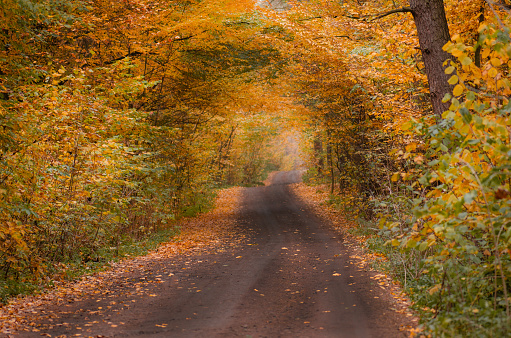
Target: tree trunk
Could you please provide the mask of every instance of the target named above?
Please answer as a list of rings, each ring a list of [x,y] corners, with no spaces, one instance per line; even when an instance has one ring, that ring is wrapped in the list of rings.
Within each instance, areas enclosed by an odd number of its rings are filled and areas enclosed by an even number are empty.
[[[450,75],[445,74],[444,69],[445,69],[444,62],[450,58],[450,55],[442,49],[445,44],[450,41],[450,35],[444,7],[444,0],[409,0],[410,8],[412,12],[417,30],[421,50],[429,86],[433,111],[436,115],[440,117],[444,111],[448,110],[450,103],[443,103],[442,100],[446,93],[450,93],[452,89],[448,82]]]
[[[475,58],[474,62],[476,67],[480,68],[481,66],[481,45],[478,45],[475,51]],[[480,11],[478,20],[479,24],[483,23],[485,19],[485,1],[483,0],[481,3]],[[476,33],[476,43],[479,39],[480,33]]]
[[[330,172],[330,176],[331,182],[330,186],[331,186],[330,190],[330,194],[334,194],[335,183],[334,170],[333,159],[332,148],[330,130],[327,130],[327,150],[326,148],[327,154],[327,161],[329,166]]]
[[[315,161],[316,161],[317,172],[320,177],[323,173],[324,162],[323,157],[323,147],[321,139],[319,135],[316,135],[314,139],[314,145],[313,143]]]

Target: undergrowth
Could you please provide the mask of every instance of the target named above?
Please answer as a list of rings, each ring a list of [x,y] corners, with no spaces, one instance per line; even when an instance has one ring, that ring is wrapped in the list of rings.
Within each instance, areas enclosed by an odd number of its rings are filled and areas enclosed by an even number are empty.
[[[115,236],[108,242],[102,242],[102,245],[90,246],[85,246],[78,248],[71,254],[59,257],[59,261],[50,259],[39,263],[41,267],[36,275],[27,270],[20,270],[15,273],[4,273],[0,275],[0,303],[5,304],[10,298],[20,295],[26,295],[38,292],[52,286],[55,281],[66,280],[74,280],[82,276],[107,269],[111,264],[124,258],[146,255],[150,251],[157,248],[162,243],[167,242],[178,235],[180,230],[175,220],[166,225],[156,228],[146,229],[140,236],[134,236],[130,233],[126,233]],[[201,213],[207,212],[213,208],[216,195],[215,191],[209,190],[194,196],[194,202],[184,206],[177,215],[177,219],[193,217]]]
[[[128,257],[133,257],[146,255],[150,251],[156,249],[160,244],[170,240],[179,234],[179,227],[175,226],[167,229],[162,229],[155,233],[150,234],[139,240],[134,240],[129,237],[122,238],[116,246],[110,247],[102,247],[92,254],[87,256],[82,253],[64,262],[59,262],[57,265],[50,262],[45,263],[45,274],[37,277],[29,274],[24,274],[20,273],[18,276],[0,277],[0,302],[4,304],[11,298],[20,295],[25,295],[40,291],[53,285],[55,281],[68,280],[74,280],[84,275],[102,271],[108,268],[112,263]]]
[[[406,219],[413,215],[413,208],[406,208],[405,198],[408,190],[404,183],[390,196],[383,196],[372,200],[374,210],[381,216],[386,212],[386,218],[379,218],[368,219],[360,216],[358,208],[353,207],[353,199],[346,195],[330,195],[327,204],[354,220],[356,225],[348,230],[351,235],[365,238],[365,249],[387,257],[373,262],[373,267],[380,271],[384,271],[400,282],[413,304],[413,308],[420,317],[421,328],[426,336],[437,337],[455,337],[459,336],[482,337],[500,337],[509,336],[510,332],[509,320],[505,311],[505,301],[497,293],[496,278],[486,272],[491,264],[483,255],[476,253],[470,257],[459,254],[451,259],[447,259],[439,266],[434,259],[442,254],[446,256],[445,248],[432,246],[423,248],[418,246],[408,247],[395,240],[405,237],[409,230],[403,226],[388,227],[388,217],[395,219]],[[472,264],[477,263],[481,267],[475,268]]]

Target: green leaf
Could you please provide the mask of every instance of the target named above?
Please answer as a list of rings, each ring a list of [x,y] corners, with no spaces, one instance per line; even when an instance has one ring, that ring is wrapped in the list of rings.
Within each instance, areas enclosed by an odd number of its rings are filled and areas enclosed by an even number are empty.
[[[476,197],[477,197],[478,193],[476,190],[473,190],[468,193],[466,193],[463,197],[464,200],[466,204],[471,204]]]
[[[472,115],[468,109],[464,107],[459,110],[459,111],[461,115],[466,123],[470,123],[472,120]]]
[[[434,166],[440,162],[439,160],[432,160],[434,161],[430,161],[428,164],[428,166]]]
[[[409,248],[415,248],[417,245],[417,241],[413,239],[409,239],[407,242],[406,247]]]

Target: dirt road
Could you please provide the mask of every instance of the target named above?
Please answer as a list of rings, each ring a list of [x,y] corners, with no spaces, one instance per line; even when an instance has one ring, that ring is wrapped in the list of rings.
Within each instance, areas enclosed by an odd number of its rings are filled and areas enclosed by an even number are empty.
[[[248,238],[241,246],[221,252],[190,257],[181,257],[147,266],[144,275],[133,275],[123,283],[114,283],[106,295],[76,301],[58,309],[47,309],[59,312],[58,317],[44,323],[39,332],[18,334],[24,337],[39,337],[43,334],[54,336],[131,337],[394,337],[406,336],[398,327],[406,322],[406,318],[392,311],[390,302],[382,297],[382,291],[369,276],[371,272],[362,271],[349,261],[349,252],[339,235],[331,231],[329,224],[322,224],[290,191],[288,183],[300,181],[299,171],[278,173],[270,186],[246,189],[238,222]]]

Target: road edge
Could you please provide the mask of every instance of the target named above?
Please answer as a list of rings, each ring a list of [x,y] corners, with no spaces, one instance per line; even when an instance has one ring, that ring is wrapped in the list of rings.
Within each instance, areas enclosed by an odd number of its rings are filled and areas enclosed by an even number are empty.
[[[342,235],[343,243],[350,252],[349,256],[358,267],[375,272],[375,275],[371,278],[376,280],[382,289],[387,290],[387,300],[396,306],[392,309],[396,314],[406,316],[410,324],[400,328],[400,330],[406,332],[412,337],[416,336],[420,331],[418,327],[419,318],[411,308],[412,304],[402,287],[401,283],[395,280],[384,271],[380,271],[374,268],[370,262],[376,259],[387,259],[385,256],[371,252],[364,245],[366,238],[362,236],[358,236],[354,235],[347,230],[358,225],[353,221],[348,221],[348,218],[339,211],[326,203],[329,197],[329,188],[325,185],[318,185],[312,186],[302,183],[289,184],[291,194],[292,192],[308,209],[320,219],[325,221],[325,224],[333,224],[333,230]]]

